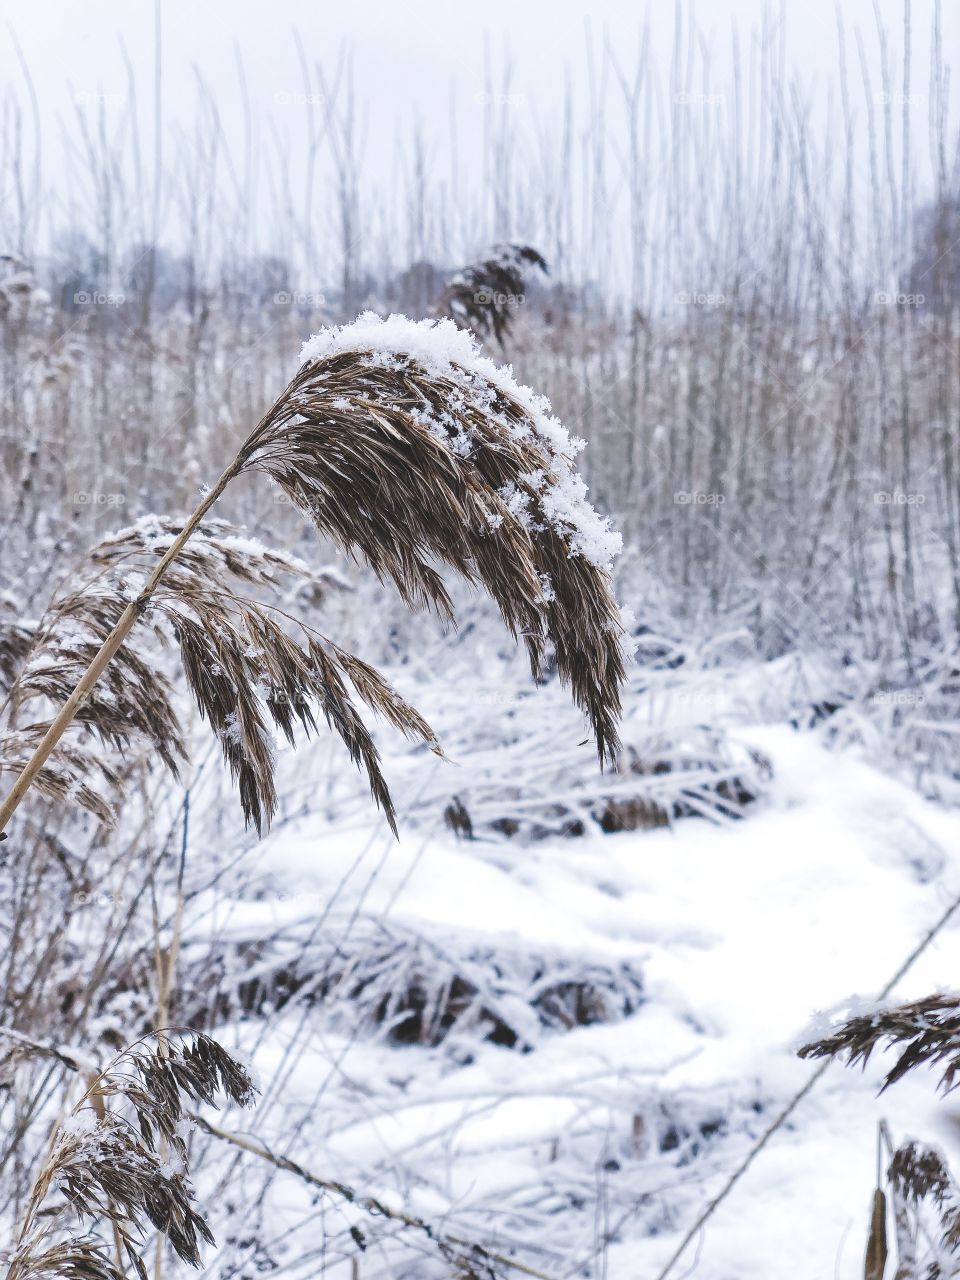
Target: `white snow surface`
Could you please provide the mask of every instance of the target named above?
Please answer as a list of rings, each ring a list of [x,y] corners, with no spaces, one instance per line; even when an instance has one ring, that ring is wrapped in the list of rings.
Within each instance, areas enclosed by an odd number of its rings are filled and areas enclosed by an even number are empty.
[[[770,792],[742,822],[720,827],[689,818],[669,829],[533,843],[457,842],[443,830],[412,829],[395,844],[378,828],[336,829],[318,812],[284,821],[258,850],[258,866],[273,889],[256,899],[199,903],[193,940],[320,928],[346,941],[361,918],[391,922],[463,950],[472,946],[636,965],[644,976],[646,1003],[622,1021],[541,1032],[530,1053],[477,1041],[459,1061],[443,1048],[391,1047],[372,1035],[351,1036],[315,1011],[278,1014],[270,1035],[241,1023],[237,1044],[263,1080],[282,1079],[245,1122],[268,1142],[288,1139],[292,1114],[304,1123],[297,1140],[283,1148],[321,1174],[352,1179],[389,1202],[522,1257],[548,1274],[628,1280],[656,1275],[688,1226],[784,1104],[817,1066],[799,1061],[794,1050],[816,1018],[872,1000],[960,889],[960,819],[852,756],[831,754],[813,733],[769,726],[738,731],[772,760],[775,773]],[[673,1275],[711,1280],[852,1280],[861,1276],[879,1118],[886,1117],[897,1141],[911,1135],[960,1155],[960,1104],[937,1096],[934,1075],[918,1071],[877,1099],[882,1058],[864,1074],[834,1064],[721,1207]],[[894,990],[894,1000],[918,997],[958,983],[960,922],[954,921]],[[302,1242],[306,1210],[295,1186],[277,1192],[276,1233]],[[603,1230],[611,1236],[604,1264],[592,1253]]]

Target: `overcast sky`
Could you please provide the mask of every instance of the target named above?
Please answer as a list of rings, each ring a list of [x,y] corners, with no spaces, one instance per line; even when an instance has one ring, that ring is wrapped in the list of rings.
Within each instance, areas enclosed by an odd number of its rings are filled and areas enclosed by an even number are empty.
[[[485,46],[499,63],[506,48],[513,63],[513,90],[544,115],[559,106],[566,74],[577,84],[584,80],[586,44],[607,41],[628,64],[638,43],[641,23],[649,16],[655,60],[667,70],[674,17],[673,4],[666,0],[650,4],[629,0],[487,0],[480,4],[451,0],[160,0],[166,114],[179,117],[191,109],[194,65],[222,98],[228,122],[237,99],[236,53],[241,55],[255,109],[269,110],[283,93],[303,90],[291,34],[297,28],[309,57],[331,66],[344,43],[354,52],[357,90],[368,109],[372,126],[381,136],[413,118],[445,121],[452,88],[463,107],[474,105],[484,89]],[[69,109],[77,94],[124,96],[125,76],[118,42],[122,36],[147,100],[152,82],[154,7],[151,0],[4,0],[3,12],[21,44],[37,89],[45,121]],[[823,85],[836,72],[836,0],[785,0],[788,60],[808,83]],[[759,24],[763,0],[704,0],[691,8],[712,49],[720,79],[729,65],[730,30],[735,23],[744,37]],[[933,0],[913,0],[914,66],[918,83],[926,75]],[[839,6],[849,30],[862,27],[872,56],[876,48],[872,0],[843,0]],[[890,32],[891,52],[899,53],[903,12],[902,0],[877,0]],[[960,3],[946,0],[943,17],[945,50],[960,49]],[[8,44],[7,66],[11,81],[18,77]]]
[[[162,104],[166,162],[176,153],[175,126],[190,129],[197,103],[197,72],[211,90],[231,147],[241,151],[245,118],[238,66],[246,81],[254,145],[269,152],[272,128],[289,140],[289,166],[300,165],[305,149],[304,86],[293,33],[297,32],[308,61],[331,72],[345,48],[351,52],[356,102],[365,127],[364,178],[390,183],[392,162],[409,140],[413,122],[436,139],[427,159],[435,171],[451,161],[451,106],[456,112],[457,164],[469,168],[489,111],[485,67],[492,67],[498,94],[504,67],[511,66],[509,90],[519,126],[543,130],[558,120],[568,83],[584,111],[590,86],[588,50],[612,49],[628,74],[636,63],[643,22],[649,19],[652,65],[661,85],[668,84],[675,12],[670,0],[647,4],[626,0],[486,0],[481,4],[436,0],[159,0]],[[13,43],[18,43],[34,86],[41,128],[45,188],[65,185],[55,160],[66,125],[76,137],[78,111],[92,121],[103,104],[109,128],[131,112],[124,47],[135,77],[138,117],[147,153],[153,125],[155,12],[153,0],[4,0],[7,91],[27,103],[26,84]],[[829,140],[837,121],[828,112],[829,90],[837,90],[837,0],[784,0],[786,73],[798,75],[815,106],[817,127]],[[706,0],[682,8],[693,16],[711,56],[711,82],[721,91],[729,86],[733,29],[747,50],[764,14],[763,0]],[[912,0],[915,155],[921,168],[925,160],[928,72],[934,0]],[[848,62],[855,85],[859,84],[855,31],[861,29],[872,75],[877,76],[878,49],[873,0],[842,0]],[[888,33],[891,61],[899,68],[903,44],[903,0],[876,0]],[[960,45],[960,0],[946,0],[943,16],[943,44],[948,61]],[[30,111],[25,112],[29,152]],[[776,17],[779,3],[766,7]]]

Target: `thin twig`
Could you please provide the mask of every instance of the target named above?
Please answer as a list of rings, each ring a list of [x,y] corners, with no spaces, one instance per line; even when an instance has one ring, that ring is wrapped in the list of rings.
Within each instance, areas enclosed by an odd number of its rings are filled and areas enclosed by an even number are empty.
[[[197,1115],[190,1115],[191,1119],[206,1132],[242,1150],[258,1156],[278,1169],[290,1172],[310,1185],[346,1200],[371,1215],[395,1221],[423,1233],[441,1248],[451,1248],[459,1251],[468,1250],[474,1258],[487,1263],[493,1263],[539,1280],[557,1280],[556,1277],[458,1236],[440,1232],[424,1219],[390,1208],[374,1197],[362,1195],[344,1183],[319,1177],[287,1157],[277,1155],[258,1140],[228,1131]]]
[[[828,1057],[819,1065],[799,1091],[793,1097],[757,1141],[717,1195],[707,1205],[685,1235],[665,1266],[658,1274],[656,1280],[665,1280],[690,1245],[776,1133],[815,1086],[833,1062]],[[960,908],[960,895],[958,895],[903,962],[878,994],[878,1001],[886,999],[898,983]]]

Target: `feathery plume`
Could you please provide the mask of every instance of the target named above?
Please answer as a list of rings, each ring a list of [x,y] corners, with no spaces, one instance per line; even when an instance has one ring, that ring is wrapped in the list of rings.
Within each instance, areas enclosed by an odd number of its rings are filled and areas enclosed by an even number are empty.
[[[68,654],[72,693],[45,667],[38,690],[62,706],[51,722],[35,726],[36,744],[0,809],[0,832],[31,786],[49,787],[60,741],[74,719],[85,719],[110,741],[123,738],[96,686],[115,660],[107,689],[145,678],[124,644],[137,622],[162,615],[175,630],[191,691],[217,734],[237,784],[246,820],[263,831],[275,807],[269,721],[290,739],[295,723],[309,733],[316,728],[315,705],[368,775],[373,794],[395,828],[394,812],[371,737],[348,694],[348,680],[361,701],[408,734],[437,746],[428,726],[371,667],[299,624],[302,640],[294,642],[264,604],[221,589],[223,573],[261,587],[298,568],[273,552],[250,556],[238,540],[204,519],[232,479],[247,471],[267,474],[325,535],[393,584],[411,607],[429,606],[448,620],[454,615],[439,567],[445,565],[490,593],[510,631],[527,646],[532,672],[541,677],[550,647],[559,674],[592,724],[601,762],[615,759],[624,667],[621,621],[613,595],[609,568],[621,541],[590,505],[573,461],[583,442],[572,440],[544,402],[481,354],[473,337],[448,320],[415,322],[365,313],[352,325],[322,331],[304,345],[300,370],[186,522],[122,531],[99,554],[130,563],[147,558],[143,574],[129,574],[122,591],[100,596],[95,610],[87,593],[78,604],[95,641]],[[180,745],[161,698],[145,725],[172,767]]]
[[[944,1065],[939,1087],[945,1094],[960,1085],[960,996],[937,994],[918,1001],[854,1017],[842,1024],[829,1036],[804,1046],[798,1051],[801,1058],[847,1057],[847,1065],[866,1064],[874,1050],[883,1043],[905,1046],[884,1078],[883,1091],[899,1080],[910,1071],[922,1065]]]
[[[184,1106],[200,1102],[216,1106],[223,1097],[239,1106],[249,1106],[256,1092],[246,1071],[214,1039],[195,1033],[180,1039],[165,1031],[153,1044],[143,1041],[125,1050],[92,1082],[65,1122],[58,1128],[49,1154],[34,1185],[18,1239],[9,1261],[6,1280],[39,1280],[43,1277],[65,1276],[80,1280],[124,1280],[129,1266],[141,1280],[148,1280],[140,1250],[142,1240],[151,1228],[165,1234],[177,1256],[197,1268],[201,1265],[200,1244],[213,1242],[212,1233],[196,1207],[189,1176],[190,1158],[188,1139],[193,1127]],[[96,1232],[107,1222],[112,1228],[116,1257]]]

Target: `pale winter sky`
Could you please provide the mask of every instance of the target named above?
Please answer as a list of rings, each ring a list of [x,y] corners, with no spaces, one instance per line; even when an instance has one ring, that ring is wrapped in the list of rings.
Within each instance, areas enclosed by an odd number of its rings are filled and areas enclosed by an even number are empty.
[[[389,185],[393,166],[418,122],[432,148],[428,158],[435,171],[451,163],[451,112],[455,114],[458,164],[475,163],[490,108],[485,66],[493,69],[494,100],[508,97],[517,121],[535,136],[558,124],[568,83],[584,120],[591,84],[589,69],[605,46],[611,49],[629,77],[636,62],[643,22],[650,20],[651,64],[662,85],[669,82],[675,11],[672,0],[486,0],[481,4],[432,0],[159,0],[165,162],[176,152],[176,127],[190,131],[196,111],[198,74],[209,88],[231,148],[241,154],[247,127],[256,148],[269,150],[273,130],[287,140],[291,167],[303,162],[308,101],[293,33],[298,33],[307,60],[331,73],[345,47],[352,53],[355,98],[365,139],[364,172]],[[154,110],[155,9],[153,0],[5,0],[7,93],[17,95],[25,111],[25,154],[31,155],[32,125],[25,79],[14,49],[14,35],[33,82],[42,136],[44,186],[64,185],[55,161],[67,133],[76,134],[79,116],[94,128],[102,105],[108,129],[136,110],[148,175]],[[758,0],[704,0],[681,6],[703,32],[710,52],[712,80],[722,91],[731,75],[731,33],[735,26],[748,52],[765,10],[775,19],[781,11],[786,28],[787,73],[796,72],[816,105],[814,117],[827,142],[836,126],[827,95],[837,88],[837,0],[785,0],[782,6]],[[926,164],[929,51],[934,0],[912,0],[915,157],[919,169]],[[879,59],[873,0],[841,0],[851,78],[860,86],[855,33],[859,27],[877,90]],[[890,59],[899,77],[904,11],[902,0],[877,0],[888,34]],[[948,60],[960,46],[960,2],[948,0],[943,5],[943,45]],[[130,98],[124,48],[136,86],[135,105]],[[247,86],[248,117],[240,89],[240,66]],[[500,78],[507,64],[513,69],[508,87]]]
[[[415,118],[445,124],[452,95],[462,116],[482,107],[485,53],[501,66],[507,49],[514,68],[511,90],[545,118],[560,105],[565,78],[582,87],[586,74],[586,48],[608,42],[627,66],[634,60],[643,21],[649,17],[655,61],[667,74],[675,8],[669,0],[483,0],[482,4],[441,0],[160,0],[165,117],[182,118],[192,110],[195,67],[215,90],[229,125],[239,109],[237,54],[242,60],[255,114],[283,105],[282,96],[304,91],[291,33],[298,30],[308,57],[331,67],[344,43],[354,52],[357,93],[369,113],[371,132],[383,139]],[[4,0],[3,14],[20,43],[35,82],[44,123],[54,129],[56,113],[70,112],[77,97],[104,95],[124,99],[127,87],[119,40],[124,41],[138,81],[142,111],[148,110],[151,94],[154,42],[154,3],[147,0]],[[823,85],[834,76],[837,61],[836,13],[843,12],[851,58],[855,56],[853,31],[860,26],[871,60],[877,49],[872,0],[786,0],[783,5],[789,60],[809,83]],[[704,0],[689,7],[711,47],[719,80],[728,72],[731,24],[745,36],[759,25],[764,0]],[[927,70],[933,0],[913,0],[914,72],[919,87]],[[879,0],[879,9],[889,29],[891,58],[901,56],[902,0]],[[944,48],[960,50],[960,4],[947,0],[943,7]],[[9,42],[5,62],[11,82],[18,74]]]

